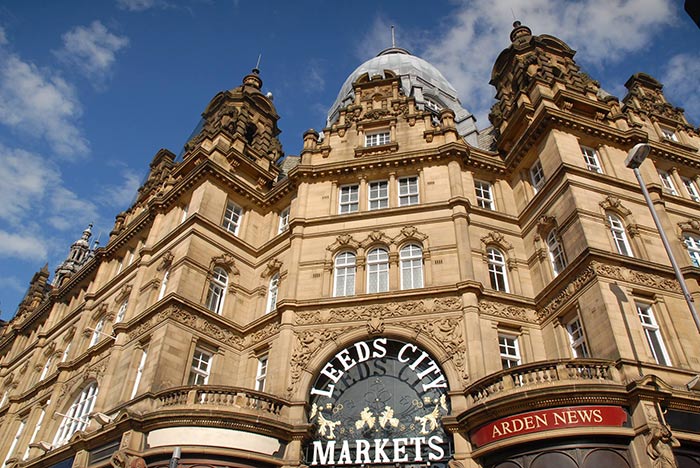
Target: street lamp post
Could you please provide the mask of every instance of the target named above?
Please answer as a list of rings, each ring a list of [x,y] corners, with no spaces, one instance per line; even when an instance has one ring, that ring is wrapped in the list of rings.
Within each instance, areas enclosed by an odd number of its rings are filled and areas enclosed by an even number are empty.
[[[687,287],[682,273],[678,265],[672,252],[670,244],[653,205],[651,198],[638,168],[650,153],[650,146],[645,143],[638,143],[629,152],[624,164],[633,170],[640,186],[644,197],[658,231],[667,254],[675,273],[676,278],[680,285],[687,304],[697,329],[700,333],[700,319],[694,305],[694,300]]]

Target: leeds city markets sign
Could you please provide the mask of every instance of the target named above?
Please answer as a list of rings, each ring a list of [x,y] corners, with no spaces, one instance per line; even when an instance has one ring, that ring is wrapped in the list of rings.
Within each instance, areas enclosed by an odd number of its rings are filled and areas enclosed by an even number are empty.
[[[446,395],[448,387],[445,375],[433,358],[416,345],[386,338],[377,338],[372,340],[357,342],[340,351],[323,366],[310,392],[311,409],[308,419],[314,424],[313,437],[306,449],[307,463],[311,466],[344,466],[376,464],[430,464],[438,467],[445,466],[450,455],[451,437],[442,427],[441,418],[450,412]]]

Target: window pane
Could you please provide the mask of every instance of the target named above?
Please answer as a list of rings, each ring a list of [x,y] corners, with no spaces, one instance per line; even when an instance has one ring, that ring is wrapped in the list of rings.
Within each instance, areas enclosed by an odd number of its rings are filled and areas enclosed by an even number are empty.
[[[422,251],[418,245],[410,244],[401,249],[400,254],[400,265],[402,289],[410,289],[423,287],[422,263]]]
[[[399,206],[406,206],[413,205],[419,203],[418,178],[416,177],[407,177],[399,179]]]
[[[374,182],[370,182],[369,186],[368,207],[369,210],[380,209],[388,207],[388,181],[376,181]]]
[[[241,219],[242,209],[233,202],[229,201],[226,208],[224,216],[223,225],[224,228],[235,234],[237,234]]]
[[[370,251],[367,257],[367,292],[370,293],[383,292],[388,291],[388,278],[389,272],[388,257],[388,253],[386,250],[378,248]]]
[[[340,187],[339,208],[339,213],[347,213],[354,212],[358,211],[359,207],[359,185],[348,185]]]
[[[355,254],[350,252],[343,252],[336,257],[334,270],[335,283],[334,292],[334,296],[340,296],[353,295],[355,292],[355,277],[356,269]]]

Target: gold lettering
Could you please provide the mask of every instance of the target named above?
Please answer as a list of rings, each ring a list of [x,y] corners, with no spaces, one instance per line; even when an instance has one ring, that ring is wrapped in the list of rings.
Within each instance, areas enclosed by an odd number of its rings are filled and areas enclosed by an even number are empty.
[[[554,414],[553,412],[554,420],[554,425],[565,424],[566,424],[566,420],[563,414],[555,412]]]
[[[600,409],[595,409],[594,411],[593,409],[594,421],[594,422],[598,423],[602,423],[603,421],[603,417]]]
[[[576,413],[576,411],[567,411],[566,413],[569,425],[570,424],[575,424],[579,422],[578,417]]]
[[[534,416],[536,421],[537,421],[537,427],[546,426],[548,425],[547,416],[548,415],[545,414],[541,415],[536,415]]]
[[[497,424],[496,423],[493,427],[492,434],[492,438],[494,438],[502,436],[503,434],[499,429],[499,425]]]
[[[528,430],[533,429],[535,426],[534,421],[534,417],[532,416],[528,416],[524,418],[523,418],[525,425],[525,429]]]

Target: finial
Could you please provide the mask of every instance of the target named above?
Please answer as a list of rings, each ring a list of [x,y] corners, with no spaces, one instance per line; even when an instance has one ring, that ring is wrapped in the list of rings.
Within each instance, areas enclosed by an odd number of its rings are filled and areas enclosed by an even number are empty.
[[[392,48],[394,48],[396,47],[395,36],[395,28],[392,24],[391,27],[391,32],[392,44]]]
[[[255,68],[252,70],[256,73],[259,73],[260,67],[260,63],[262,54],[260,53],[257,60]]]
[[[517,20],[513,22],[513,29],[510,34],[511,43],[517,40],[527,36],[531,36],[532,34],[531,30],[527,26],[523,26],[521,22]]]

